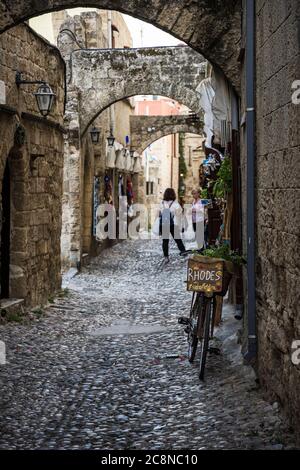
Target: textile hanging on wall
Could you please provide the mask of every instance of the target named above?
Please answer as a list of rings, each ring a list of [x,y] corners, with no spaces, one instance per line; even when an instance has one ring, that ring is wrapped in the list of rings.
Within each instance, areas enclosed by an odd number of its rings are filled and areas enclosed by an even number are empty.
[[[204,131],[206,135],[206,139],[205,146],[210,148],[214,147],[214,144],[218,144],[222,147],[226,147],[231,140],[232,116],[232,104],[237,105],[233,100],[234,96],[230,84],[220,73],[213,70],[211,76],[203,80],[199,85],[196,90],[199,93],[201,106],[204,111]]]
[[[97,210],[100,205],[101,185],[100,178],[98,177],[94,177],[94,184],[93,203],[93,235],[96,236],[96,231],[97,225],[99,222],[99,218],[97,215]]]
[[[133,186],[132,182],[129,177],[127,180],[126,190],[127,196],[128,206],[129,204],[129,206],[133,204],[134,195],[133,192]]]
[[[104,180],[104,198],[105,202],[109,204],[113,204],[113,199],[112,194],[113,190],[112,183],[111,179],[109,175],[105,175]]]

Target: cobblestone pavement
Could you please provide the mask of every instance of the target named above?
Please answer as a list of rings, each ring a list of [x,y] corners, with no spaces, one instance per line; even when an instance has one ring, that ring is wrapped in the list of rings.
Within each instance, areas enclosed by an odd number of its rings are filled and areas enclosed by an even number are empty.
[[[43,314],[35,311],[34,320],[25,324],[8,324],[0,327],[0,339],[6,342],[8,364],[0,367],[1,387],[1,425],[0,448],[5,449],[222,449],[293,448],[292,438],[285,429],[276,405],[271,405],[264,401],[253,378],[241,375],[225,356],[209,356],[205,383],[199,383],[197,377],[197,365],[191,366],[186,359],[186,340],[182,326],[177,324],[177,317],[188,313],[190,298],[183,283],[187,264],[173,251],[171,264],[162,270],[158,265],[161,255],[159,242],[127,241],[103,253],[69,283],[69,297],[57,299]],[[130,330],[132,334],[118,334]],[[104,329],[111,324],[112,330]]]

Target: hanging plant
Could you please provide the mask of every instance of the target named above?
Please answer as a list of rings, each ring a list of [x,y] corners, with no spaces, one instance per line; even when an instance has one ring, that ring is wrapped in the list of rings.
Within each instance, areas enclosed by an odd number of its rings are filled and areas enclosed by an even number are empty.
[[[217,179],[214,184],[213,193],[216,198],[226,198],[226,196],[232,192],[232,167],[231,158],[228,156],[226,156],[222,163],[217,175]]]

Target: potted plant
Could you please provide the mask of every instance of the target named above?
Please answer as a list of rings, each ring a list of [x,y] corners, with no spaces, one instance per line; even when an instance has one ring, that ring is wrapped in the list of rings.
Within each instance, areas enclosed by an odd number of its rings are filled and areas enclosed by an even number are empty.
[[[210,247],[202,252],[201,255],[197,255],[193,258],[204,264],[209,264],[212,262],[218,262],[223,261],[223,270],[222,287],[222,291],[218,293],[218,295],[225,296],[228,290],[229,285],[233,275],[238,273],[238,269],[244,264],[246,264],[246,259],[240,255],[236,252],[231,250],[227,244],[224,244],[217,247]]]

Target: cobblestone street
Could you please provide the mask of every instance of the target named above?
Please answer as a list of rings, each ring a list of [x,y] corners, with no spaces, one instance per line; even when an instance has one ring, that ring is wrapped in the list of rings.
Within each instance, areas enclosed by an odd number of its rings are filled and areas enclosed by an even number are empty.
[[[252,375],[242,375],[226,356],[226,352],[208,357],[206,383],[198,383],[198,363],[191,367],[186,358],[186,340],[182,326],[177,324],[177,316],[188,314],[191,295],[185,291],[186,262],[179,257],[173,246],[171,263],[163,269],[158,268],[161,257],[160,241],[126,241],[106,251],[65,284],[69,291],[67,296],[55,300],[43,313],[36,311],[33,320],[24,324],[11,323],[0,327],[0,339],[6,342],[8,365],[0,367],[1,383],[1,449],[226,449],[293,448],[293,443],[281,420],[277,404],[271,405],[264,401]],[[216,335],[222,336],[222,328]]]

